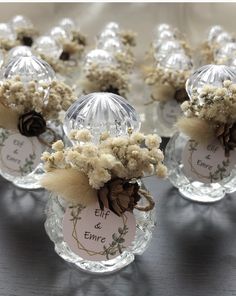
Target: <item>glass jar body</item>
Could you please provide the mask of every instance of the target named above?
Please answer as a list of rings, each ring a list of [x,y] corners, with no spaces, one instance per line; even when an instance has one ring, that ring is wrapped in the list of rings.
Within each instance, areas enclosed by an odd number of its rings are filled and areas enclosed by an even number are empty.
[[[0,169],[0,175],[7,180],[11,182],[16,186],[20,188],[32,190],[34,189],[38,189],[42,187],[40,183],[40,181],[44,173],[43,163],[44,162],[40,161],[36,168],[29,173],[29,174],[22,176],[15,176],[7,173]],[[44,142],[52,143],[54,138],[59,139],[65,138],[64,132],[61,123],[55,121],[48,123],[48,127],[51,129],[43,134],[43,138]],[[42,149],[42,152],[51,150],[51,148],[43,143],[38,142],[38,145],[41,145]]]
[[[231,171],[230,175],[219,182],[215,183],[205,183],[193,180],[191,177],[186,175],[184,168],[182,157],[184,149],[186,145],[190,138],[182,134],[177,132],[170,140],[166,147],[165,154],[165,163],[168,169],[168,177],[170,181],[174,186],[178,188],[182,196],[190,200],[203,203],[208,203],[215,202],[224,198],[225,194],[234,192],[236,189],[236,167]]]
[[[152,233],[155,223],[155,211],[143,212],[134,209],[134,213],[136,220],[136,232],[135,239],[130,247],[125,250],[122,254],[112,260],[102,261],[91,261],[83,259],[71,250],[63,236],[63,218],[68,204],[63,199],[56,195],[52,194],[46,206],[46,217],[45,228],[48,235],[55,245],[55,250],[59,256],[60,256],[66,261],[74,264],[79,268],[87,272],[101,274],[112,273],[128,265],[135,259],[135,255],[141,255],[147,248],[152,237]]]

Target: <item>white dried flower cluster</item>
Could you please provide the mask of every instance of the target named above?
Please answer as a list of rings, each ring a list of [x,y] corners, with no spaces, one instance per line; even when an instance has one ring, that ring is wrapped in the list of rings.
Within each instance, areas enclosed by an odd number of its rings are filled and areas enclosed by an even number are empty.
[[[0,48],[7,51],[15,47],[20,45],[20,41],[18,40],[11,40],[3,38],[0,38]]]
[[[13,78],[3,81],[0,86],[0,103],[16,111],[20,114],[22,114],[33,110],[39,113],[43,116],[45,120],[57,119],[59,115],[60,111],[68,109],[70,105],[74,102],[75,98],[72,91],[70,87],[63,83],[57,81],[53,81],[49,84],[40,84],[40,88],[38,82],[32,81],[25,86],[18,76]]]
[[[121,69],[119,67],[115,68],[111,66],[107,66],[103,68],[101,68],[96,64],[92,64],[87,71],[86,76],[86,78],[82,86],[84,90],[85,93],[96,92],[108,91],[117,93],[120,95],[125,96],[127,92],[128,92],[130,88],[128,75]]]
[[[215,62],[214,59],[214,52],[216,48],[215,45],[211,44],[211,45],[207,42],[203,42],[205,43],[202,43],[198,51],[202,61],[205,64],[211,64]]]
[[[115,54],[115,57],[118,63],[118,67],[117,68],[127,73],[132,71],[134,67],[135,59],[133,53],[129,50],[128,50],[124,52],[119,52]]]
[[[196,117],[210,121],[221,123],[232,123],[236,121],[236,84],[233,84],[231,81],[227,80],[223,82],[223,87],[215,87],[210,85],[206,85],[201,89],[200,93],[195,89],[194,89],[191,97],[191,101],[184,102],[181,106],[183,111],[187,117]]]
[[[19,28],[16,29],[17,36],[17,40],[19,40],[24,46],[23,39],[24,37],[28,37],[29,39],[29,37],[34,38],[38,36],[39,35],[39,31],[33,26],[29,27],[25,27]]]
[[[132,47],[136,46],[137,33],[134,32],[130,30],[124,30],[119,33],[122,43],[126,46],[132,46]]]
[[[145,77],[145,81],[148,85],[152,85],[161,84],[168,85],[174,88],[175,89],[181,89],[185,87],[186,80],[187,80],[190,74],[190,71],[181,71],[166,69],[160,66],[155,67],[157,68],[151,68],[150,72],[148,73],[146,79]]]
[[[79,143],[72,147],[65,148],[62,141],[56,142],[52,147],[55,152],[51,153],[45,152],[42,157],[45,163],[45,167],[46,171],[50,171],[56,168],[74,168],[84,173],[88,176],[90,185],[94,188],[97,189],[101,188],[108,181],[115,178],[121,178],[127,180],[143,177],[145,173],[151,175],[156,173],[160,177],[165,177],[167,172],[166,167],[162,164],[164,157],[162,152],[159,148],[161,139],[158,135],[145,135],[141,133],[133,133],[128,136],[112,137],[106,134],[103,134],[100,139],[100,143],[97,145],[91,142],[92,136],[88,130],[82,130],[84,131],[72,132],[72,138],[84,143],[83,144]]]

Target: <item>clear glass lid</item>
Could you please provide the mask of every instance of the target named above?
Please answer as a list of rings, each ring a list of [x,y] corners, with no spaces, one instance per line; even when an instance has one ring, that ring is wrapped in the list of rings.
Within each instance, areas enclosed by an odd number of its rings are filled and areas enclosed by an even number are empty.
[[[50,31],[49,34],[56,42],[61,43],[69,41],[71,41],[73,37],[71,32],[66,31],[65,29],[59,26],[57,26],[53,27]]]
[[[184,51],[180,43],[176,40],[168,40],[161,43],[158,48],[157,47],[154,53],[154,56],[157,60],[160,59],[161,56],[162,58],[172,53],[180,52],[184,53]]]
[[[25,85],[31,81],[37,81],[39,84],[44,83],[49,83],[54,79],[55,75],[55,73],[51,67],[48,63],[34,56],[29,56],[25,57],[21,56],[22,57],[17,57],[13,59],[6,65],[4,70],[3,77],[6,79],[12,78],[16,76],[20,76],[21,80]]]
[[[8,62],[13,59],[15,58],[22,57],[32,56],[33,54],[31,48],[27,46],[17,46],[13,48],[7,53],[7,62]]]
[[[225,44],[215,51],[215,57],[218,58],[227,58],[234,57],[236,52],[236,43],[234,42],[230,42]]]
[[[158,25],[154,28],[154,33],[157,38],[159,34],[163,31],[171,31],[172,29],[172,28],[169,24],[165,23],[162,23]]]
[[[85,68],[88,68],[93,64],[99,65],[99,67],[105,67],[110,66],[116,64],[115,60],[112,54],[102,49],[96,49],[91,51],[85,56],[84,63]]]
[[[117,33],[114,31],[109,29],[105,29],[105,30],[101,32],[101,33],[98,37],[98,39],[97,37],[98,42],[104,42],[109,39],[112,39],[117,38]]]
[[[229,42],[234,42],[234,39],[232,35],[227,32],[223,32],[221,33],[216,37],[215,42],[220,45],[222,45]]]
[[[74,129],[78,130],[83,129],[89,129],[93,136],[95,141],[98,141],[101,133],[106,131],[110,133],[111,136],[127,135],[130,128],[134,131],[139,131],[141,123],[138,115],[136,111],[123,97],[110,93],[101,92],[99,93],[93,93],[86,95],[82,96],[70,107],[66,113],[64,123],[64,130],[67,135],[69,135],[70,131]]]
[[[115,54],[123,51],[124,48],[122,43],[117,37],[115,38],[111,38],[103,41],[99,41],[97,47],[111,53]]]
[[[15,16],[14,16],[10,22],[10,24],[14,30],[21,29],[25,29],[34,27],[33,26],[33,24],[30,19],[25,16],[21,15],[17,15]]]
[[[120,31],[120,27],[118,23],[114,22],[110,22],[106,24],[104,30],[107,29],[111,30],[117,33]]]
[[[58,59],[63,51],[63,49],[62,45],[58,43],[50,36],[42,36],[38,38],[34,41],[33,48],[38,54],[43,55],[47,56],[45,57],[50,57],[54,59]]]
[[[168,55],[160,61],[160,65],[165,68],[168,69],[172,70],[181,71],[191,70],[193,66],[191,59],[183,52],[178,52],[176,53],[172,53]]]
[[[206,65],[196,70],[189,78],[186,83],[186,90],[191,100],[191,98],[192,94],[195,89],[199,94],[201,92],[202,88],[206,85],[210,85],[218,87],[222,87],[225,80],[229,80],[235,83],[236,83],[236,69],[233,68],[225,65],[219,65],[209,64],[211,65]]]
[[[216,38],[217,36],[223,32],[224,32],[224,30],[221,26],[217,25],[210,27],[210,29],[208,31],[208,42],[212,43]]]
[[[6,23],[0,23],[0,39],[3,39],[12,41],[16,40],[16,34],[10,25]]]
[[[69,18],[64,18],[60,20],[58,24],[61,27],[66,31],[70,33],[72,33],[74,31],[78,31],[79,29],[78,25],[76,23],[73,19]]]

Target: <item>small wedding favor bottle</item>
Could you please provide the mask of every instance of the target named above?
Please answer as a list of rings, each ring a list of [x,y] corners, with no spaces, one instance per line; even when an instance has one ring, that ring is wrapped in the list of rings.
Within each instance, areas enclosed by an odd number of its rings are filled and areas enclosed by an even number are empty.
[[[186,55],[183,48],[179,45],[178,51],[174,50],[172,46],[177,46],[178,42],[176,41],[169,41],[162,44],[160,50],[156,50],[155,57],[157,60],[156,65],[147,75],[145,81],[150,88],[150,100],[146,105],[146,112],[150,113],[149,121],[152,117],[152,127],[155,132],[164,137],[170,137],[176,130],[175,124],[177,120],[181,115],[182,112],[180,106],[182,102],[188,99],[188,97],[184,86],[192,68],[192,62],[188,55]],[[163,45],[167,45],[166,52]]]
[[[41,187],[39,181],[44,171],[41,161],[41,155],[43,151],[50,149],[52,143],[63,136],[61,125],[58,122],[60,112],[67,109],[74,101],[74,97],[70,88],[66,85],[54,79],[55,74],[51,67],[44,61],[37,58],[32,56],[17,56],[11,60],[5,67],[3,74],[3,80],[0,86],[1,95],[0,104],[0,174],[6,179],[10,181],[16,186],[29,189],[36,189]]]
[[[181,106],[184,112],[184,116],[180,118],[177,124],[180,131],[171,138],[166,148],[166,157],[165,159],[169,174],[169,178],[173,185],[178,188],[181,194],[188,199],[199,202],[208,203],[217,201],[223,198],[226,193],[233,193],[236,189],[236,150],[236,73],[235,69],[222,65],[207,65],[196,70],[186,83],[186,87],[190,100],[183,103]]]
[[[47,218],[45,224],[46,232],[55,245],[55,251],[65,260],[88,272],[99,273],[109,273],[119,270],[132,262],[136,255],[141,255],[147,247],[151,239],[155,220],[155,211],[153,198],[142,185],[141,178],[144,173],[164,176],[167,168],[162,164],[163,154],[159,148],[160,138],[156,135],[146,135],[139,133],[140,123],[138,115],[132,106],[124,99],[117,95],[109,93],[92,93],[82,97],[71,106],[66,113],[64,125],[65,131],[72,141],[72,147],[65,147],[62,141],[57,142],[53,145],[54,153],[43,153],[46,172],[41,184],[52,193],[47,205],[46,212]]]
[[[77,80],[81,72],[80,67],[80,60],[82,57],[87,43],[86,38],[81,32],[79,26],[73,19],[65,18],[60,20],[57,26],[53,27],[44,35],[39,36],[34,42],[33,47],[35,54],[39,55],[43,59],[48,62],[55,72],[58,78],[62,81],[71,86],[74,86],[74,84]]]
[[[131,47],[135,45],[135,34],[130,31],[122,31],[117,23],[112,22],[107,24],[101,33],[97,36],[96,41],[95,48],[89,51],[84,58],[83,63],[83,70],[77,84],[78,88],[79,94],[84,93],[86,94],[94,92],[107,92],[121,95],[130,101],[132,94],[130,93],[133,76],[132,75],[135,59]]]
[[[20,42],[21,45],[30,46],[28,47],[32,46],[33,43],[35,38],[38,34],[38,31],[33,24],[30,19],[29,20],[26,16],[20,15],[16,15],[11,19],[10,24],[11,27],[14,31],[17,36],[17,41]]]

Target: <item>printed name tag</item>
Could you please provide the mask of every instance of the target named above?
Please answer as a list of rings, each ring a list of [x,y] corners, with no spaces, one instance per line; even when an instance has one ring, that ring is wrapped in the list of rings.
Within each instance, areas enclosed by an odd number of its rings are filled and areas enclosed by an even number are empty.
[[[110,260],[120,255],[131,245],[134,240],[136,232],[136,223],[134,215],[127,211],[121,218],[108,209],[101,210],[98,203],[96,203],[86,207],[80,205],[73,207],[68,207],[63,218],[63,231],[64,239],[70,247],[72,251],[84,259],[94,261],[99,261]]]
[[[216,139],[208,144],[200,144],[194,140],[189,140],[187,143],[183,152],[182,159],[184,167],[184,171],[186,175],[197,181],[205,183],[214,183],[222,181],[225,178],[229,176],[236,163],[236,155],[235,151],[231,151],[229,157],[225,157],[225,153],[223,148],[219,141]]]
[[[0,169],[4,172],[10,175],[15,176],[24,176],[29,174],[34,171],[35,168],[39,165],[42,151],[42,146],[36,137],[26,137],[17,132],[4,129],[0,129]]]

